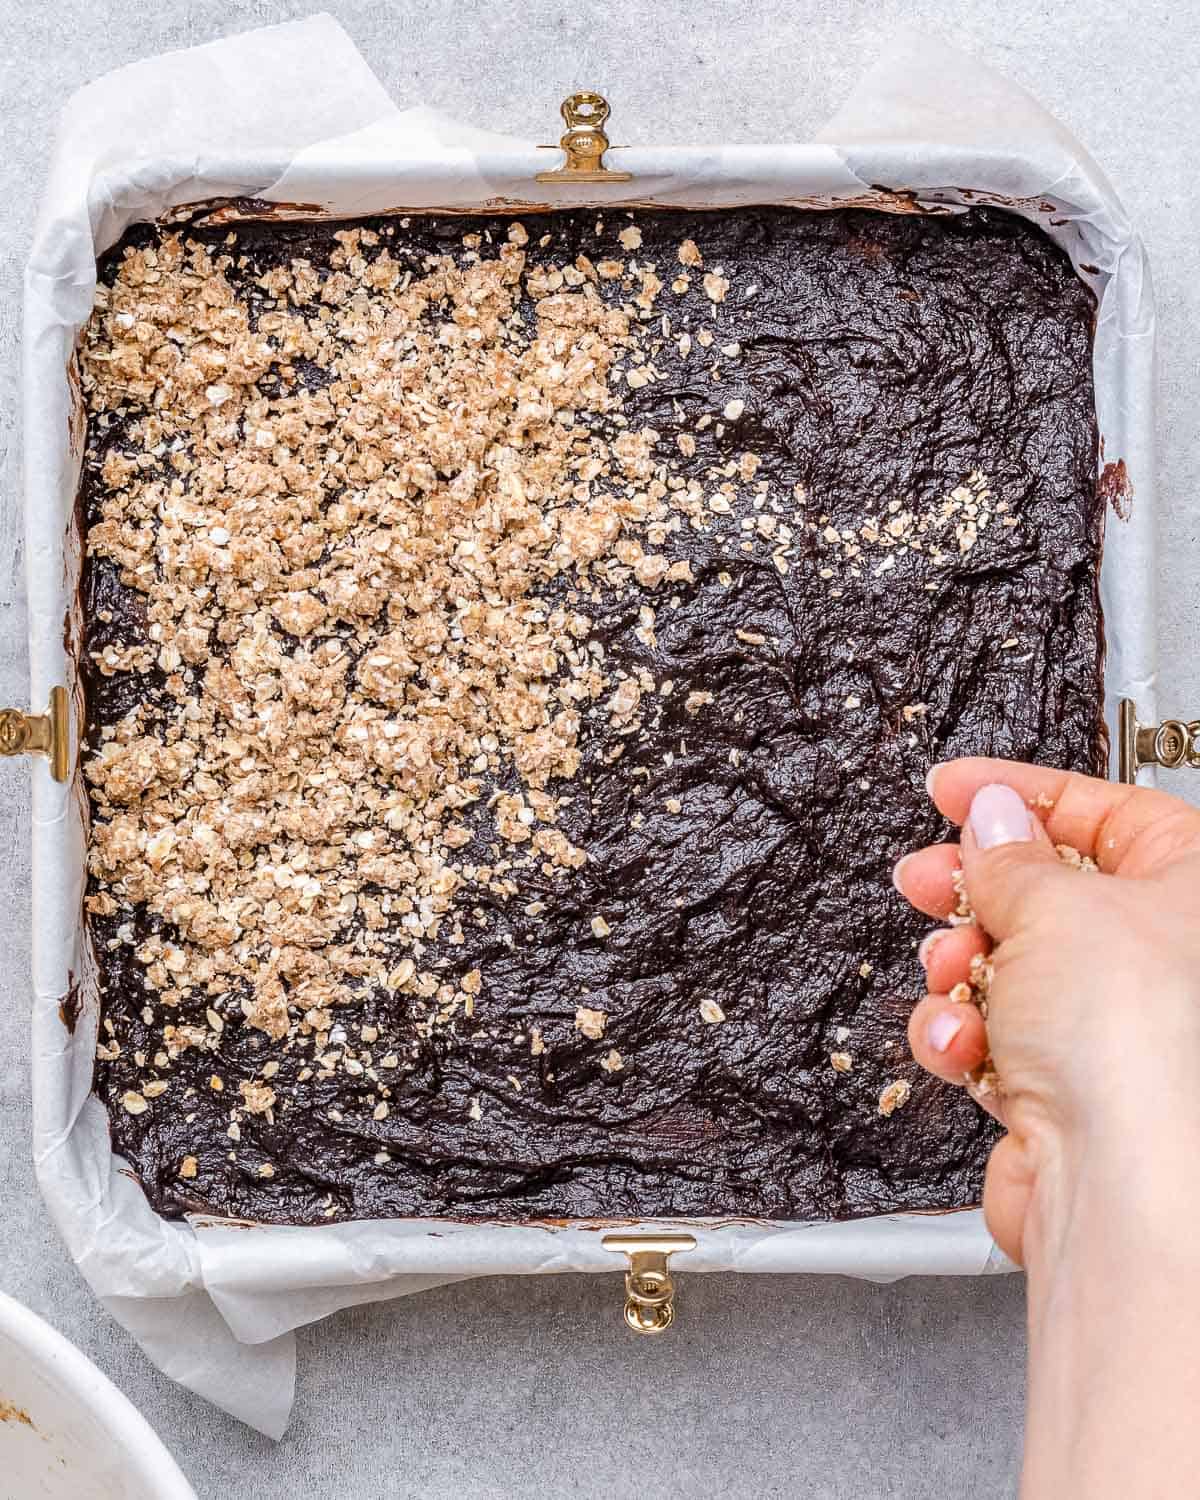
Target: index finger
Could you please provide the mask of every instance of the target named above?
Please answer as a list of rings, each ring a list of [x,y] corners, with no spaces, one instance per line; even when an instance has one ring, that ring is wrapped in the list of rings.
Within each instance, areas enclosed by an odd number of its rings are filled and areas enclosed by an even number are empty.
[[[1114,783],[1076,773],[1017,762],[980,757],[969,757],[934,765],[927,781],[933,802],[948,819],[963,824],[976,791],[988,784],[1002,782],[1018,792],[1042,821],[1052,841],[1091,856],[1105,873],[1149,874],[1175,857],[1200,851],[1200,814],[1183,801],[1156,789]]]

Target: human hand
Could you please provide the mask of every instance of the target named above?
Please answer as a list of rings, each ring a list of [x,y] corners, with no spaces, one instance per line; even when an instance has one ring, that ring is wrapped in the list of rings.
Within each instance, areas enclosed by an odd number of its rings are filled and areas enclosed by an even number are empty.
[[[1069,1183],[1085,1150],[1119,1192],[1124,1174],[1141,1172],[1160,1139],[1176,1154],[1186,1142],[1200,1151],[1200,812],[1164,793],[1028,765],[985,759],[962,759],[934,767],[929,792],[941,813],[963,828],[961,842],[928,847],[902,859],[895,872],[897,888],[918,910],[945,920],[957,904],[952,879],[960,861],[978,925],[936,929],[920,949],[930,992],[913,1012],[908,1035],[919,1064],[951,1083],[964,1084],[990,1053],[1001,1091],[982,1100],[1008,1128],[989,1161],[983,1201],[988,1225],[999,1246],[1016,1261],[1027,1261],[1030,1235],[1046,1229],[1048,1182]],[[992,945],[993,971],[986,1024],[974,1005],[950,1002],[947,992],[968,978],[971,957]],[[1058,844],[1095,859],[1099,875],[1068,868],[1054,853]]]

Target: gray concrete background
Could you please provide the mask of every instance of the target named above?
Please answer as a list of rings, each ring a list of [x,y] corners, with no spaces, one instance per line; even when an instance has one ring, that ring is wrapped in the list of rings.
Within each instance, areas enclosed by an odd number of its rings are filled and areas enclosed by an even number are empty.
[[[66,1257],[37,1196],[28,1159],[28,773],[16,762],[0,767],[0,866],[9,872],[0,918],[0,1013],[9,1019],[0,1059],[0,1285],[40,1312],[87,1351],[148,1416],[173,1449],[203,1500],[233,1492],[270,1500],[304,1491],[314,1497],[631,1497],[808,1495],[823,1500],[972,1495],[985,1500],[1015,1492],[1024,1379],[1021,1280],[911,1281],[888,1289],[818,1278],[689,1277],[684,1285],[680,1326],[667,1339],[634,1343],[617,1327],[617,1277],[477,1282],[339,1316],[301,1335],[297,1418],[278,1448],[163,1379],[99,1309]],[[1056,110],[1109,171],[1150,245],[1159,298],[1161,557],[1158,619],[1163,712],[1200,713],[1197,516],[1192,489],[1200,458],[1194,411],[1200,396],[1200,220],[1192,194],[1200,9],[1161,0],[927,0],[575,1],[328,0],[400,104],[424,101],[479,124],[553,140],[558,99],[578,86],[600,87],[614,104],[614,138],[623,142],[805,138],[834,110],[895,22],[914,20],[987,57]],[[57,107],[70,91],[103,71],[145,55],[310,12],[303,0],[0,0],[0,635],[0,702],[25,703],[27,689],[14,427],[20,273]]]

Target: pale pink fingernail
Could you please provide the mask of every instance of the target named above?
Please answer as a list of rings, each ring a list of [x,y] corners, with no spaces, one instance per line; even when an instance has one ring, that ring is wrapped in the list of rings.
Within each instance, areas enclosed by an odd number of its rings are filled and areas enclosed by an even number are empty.
[[[953,929],[947,928],[937,928],[928,933],[919,945],[917,956],[922,966],[927,968],[932,950],[944,937],[948,936]]]
[[[972,800],[968,817],[970,828],[980,849],[986,850],[1013,842],[1031,841],[1033,835],[1029,811],[1023,799],[1011,788],[1002,784],[990,784],[979,789]]]
[[[925,779],[926,792],[932,801],[934,793],[934,784],[936,776],[940,769],[940,763],[935,763],[930,766]]]
[[[892,882],[897,891],[902,895],[904,894],[900,884],[901,873],[906,864],[913,858],[913,854],[909,853],[901,857],[894,866],[892,873]]]
[[[937,1053],[945,1053],[949,1048],[964,1024],[964,1017],[951,1010],[942,1010],[930,1021],[926,1029],[926,1039],[931,1050]]]

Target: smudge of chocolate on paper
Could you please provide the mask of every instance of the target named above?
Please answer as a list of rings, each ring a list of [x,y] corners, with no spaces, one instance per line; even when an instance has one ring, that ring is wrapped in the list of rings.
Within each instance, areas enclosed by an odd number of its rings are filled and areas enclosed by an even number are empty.
[[[61,1000],[58,1008],[60,1019],[69,1033],[74,1034],[82,1006],[82,1000],[80,988],[78,982],[72,978],[67,992]]]
[[[1106,463],[1102,471],[1099,482],[1099,493],[1102,499],[1111,506],[1118,519],[1127,522],[1131,514],[1133,499],[1133,488],[1124,460]]]

